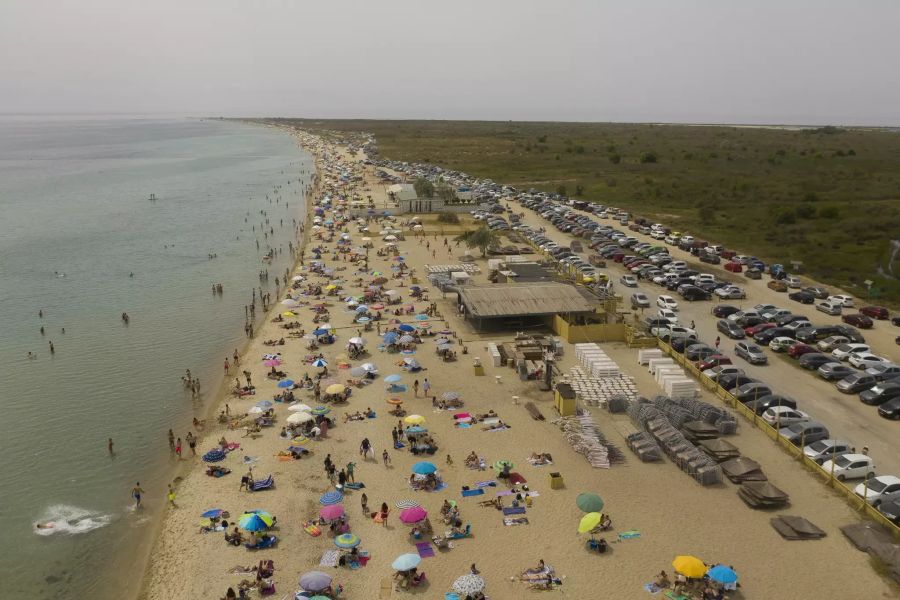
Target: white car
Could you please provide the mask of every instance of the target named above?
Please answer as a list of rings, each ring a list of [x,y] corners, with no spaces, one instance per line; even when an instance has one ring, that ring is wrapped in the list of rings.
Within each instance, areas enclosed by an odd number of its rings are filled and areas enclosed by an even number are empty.
[[[794,321],[785,325],[784,327],[791,330],[796,331],[803,328],[812,327],[811,321],[806,320],[797,320],[799,321]]]
[[[834,460],[826,460],[822,465],[824,472],[832,474],[840,481],[848,479],[867,478],[875,473],[875,466],[874,461],[871,457],[861,454],[845,454],[835,458]]]
[[[849,354],[849,361],[852,366],[861,369],[866,369],[880,364],[890,362],[886,359],[869,352],[854,352]]]
[[[737,286],[725,286],[715,290],[714,293],[721,298],[726,299],[741,299],[746,298],[746,292]]]
[[[679,310],[678,309],[678,303],[670,296],[666,295],[662,295],[657,298],[657,305],[659,308],[668,309],[675,311]]]
[[[673,325],[677,325],[679,321],[677,314],[673,311],[669,309],[661,308],[657,314],[657,318],[666,320]]]
[[[758,311],[756,312],[761,313],[770,310],[779,308],[772,304],[758,304],[753,307],[753,310]]]
[[[851,353],[859,353],[870,352],[870,348],[867,344],[857,343],[845,343],[839,345],[832,350],[831,354],[836,358],[842,361],[848,360]]]
[[[854,302],[852,297],[844,295],[831,295],[825,300],[839,304],[844,307],[854,307]]]
[[[762,416],[765,421],[774,427],[786,427],[798,423],[806,422],[810,420],[810,416],[805,412],[785,406],[775,406],[766,410]]]
[[[753,310],[749,310],[745,311],[739,311],[732,314],[727,317],[728,321],[737,322],[743,318],[761,318],[760,314]]]
[[[794,339],[789,337],[784,336],[780,336],[773,339],[769,342],[769,348],[776,352],[785,352],[792,346],[798,342]]]
[[[856,486],[854,492],[869,503],[876,507],[880,505],[883,498],[888,494],[900,491],[900,477],[889,475],[881,475],[870,479],[867,481]]]
[[[620,283],[628,287],[637,287],[638,283],[637,279],[632,275],[623,275],[620,279]]]
[[[672,337],[685,337],[696,340],[697,336],[695,330],[685,327],[670,324],[650,328],[650,334],[665,339]]]

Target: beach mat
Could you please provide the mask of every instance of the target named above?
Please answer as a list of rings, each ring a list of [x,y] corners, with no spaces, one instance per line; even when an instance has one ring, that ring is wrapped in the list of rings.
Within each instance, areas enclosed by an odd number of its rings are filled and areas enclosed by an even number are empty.
[[[525,514],[526,510],[524,507],[507,507],[503,509],[503,514],[508,515]]]
[[[509,473],[508,482],[514,485],[519,485],[526,484],[527,480],[520,474],[516,472]]]
[[[320,561],[319,566],[326,567],[337,567],[338,565],[340,552],[337,550],[329,550],[324,552]]]
[[[657,587],[655,583],[648,583],[643,586],[645,590],[652,595],[658,595],[662,590],[662,588]]]
[[[434,557],[435,555],[434,549],[432,547],[430,542],[421,542],[415,544],[419,556],[423,558]]]
[[[641,537],[640,531],[635,530],[628,530],[630,531],[625,531],[618,534],[617,538],[621,540],[628,539],[636,539]]]
[[[514,526],[518,525],[529,524],[528,517],[505,517],[503,520],[505,526]]]
[[[497,484],[496,480],[486,480],[488,481],[483,481],[477,482],[474,484],[476,488],[493,487],[495,487]]]
[[[481,495],[485,494],[484,489],[478,488],[479,489],[462,490],[462,497],[468,497]]]

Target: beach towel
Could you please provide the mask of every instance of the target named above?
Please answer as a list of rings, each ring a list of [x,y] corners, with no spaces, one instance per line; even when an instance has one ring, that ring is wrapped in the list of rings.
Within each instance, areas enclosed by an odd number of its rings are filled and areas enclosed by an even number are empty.
[[[649,593],[653,595],[659,594],[663,590],[654,583],[648,583],[644,585],[644,589]]]
[[[641,536],[640,532],[636,530],[628,530],[618,534],[618,539],[622,540],[627,539],[631,539],[640,538]]]
[[[468,497],[481,495],[485,494],[484,489],[478,488],[479,489],[469,490],[463,490],[462,492],[462,496],[464,497]]]
[[[432,492],[439,492],[443,490],[447,487],[446,483],[442,481],[442,482],[438,483],[434,489],[432,490],[427,490],[425,491]]]
[[[329,550],[324,552],[320,561],[319,565],[323,567],[335,567],[338,565],[340,553],[338,550]]]
[[[403,443],[398,441],[394,444],[394,448],[397,449],[401,449],[405,447],[405,443],[404,445]]]
[[[457,413],[453,415],[453,418],[456,419],[469,418],[471,417],[470,413],[466,412],[461,412],[463,413]]]
[[[509,474],[508,480],[511,484],[518,485],[527,483],[527,480],[517,472],[513,472]]]
[[[476,482],[475,485],[476,488],[492,487],[494,487],[497,485],[497,481],[495,480],[486,480],[484,481]]]
[[[501,431],[509,429],[509,427],[504,425],[504,426],[496,428],[483,428],[484,431],[494,432],[495,431]]]
[[[432,547],[430,542],[421,542],[415,544],[417,550],[420,557],[425,558],[430,557],[434,557],[435,553]]]
[[[459,422],[457,423],[458,427],[462,429],[471,428],[471,424],[468,422]]]
[[[499,417],[491,417],[489,418],[483,419],[481,422],[486,425],[498,424],[500,421]]]
[[[502,509],[503,515],[509,515],[524,514],[526,511],[525,507],[506,507]]]
[[[321,530],[314,524],[309,524],[304,526],[304,531],[313,537],[317,537],[321,535]]]
[[[690,600],[690,597],[685,595],[676,595],[674,591],[670,590],[665,592],[665,596],[673,600]]]
[[[498,497],[503,497],[513,495],[515,494],[510,490],[501,490],[496,493],[497,498]]]
[[[347,483],[344,487],[348,489],[355,490],[362,489],[366,487],[364,483],[362,482],[352,482],[351,483]]]
[[[507,517],[503,519],[504,525],[509,526],[513,526],[525,524],[529,524],[528,517]]]

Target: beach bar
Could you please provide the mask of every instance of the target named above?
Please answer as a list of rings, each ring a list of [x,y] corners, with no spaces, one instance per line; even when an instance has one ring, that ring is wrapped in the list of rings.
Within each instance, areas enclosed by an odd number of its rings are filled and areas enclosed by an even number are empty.
[[[590,294],[568,284],[552,282],[540,283],[473,284],[458,286],[457,291],[460,304],[463,308],[465,316],[479,331],[488,326],[497,327],[546,325],[550,328],[556,315],[566,315],[570,318],[589,318],[595,311],[595,302]]]

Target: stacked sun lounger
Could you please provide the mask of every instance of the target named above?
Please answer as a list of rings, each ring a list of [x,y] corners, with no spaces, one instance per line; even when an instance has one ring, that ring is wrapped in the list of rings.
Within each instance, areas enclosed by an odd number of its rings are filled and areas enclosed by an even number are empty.
[[[595,468],[609,468],[611,462],[620,462],[625,459],[620,450],[609,444],[589,414],[583,414],[578,416],[561,418],[556,421],[563,432],[566,439],[575,451],[585,456],[591,466]]]
[[[789,502],[789,497],[786,493],[767,481],[751,481],[743,483],[738,491],[740,497],[750,507],[756,509],[775,509],[785,507]]]
[[[740,456],[740,452],[738,448],[726,440],[718,439],[701,440],[697,445],[700,449],[716,461],[720,463]]]
[[[663,358],[664,354],[662,350],[657,348],[650,348],[646,349],[642,349],[638,351],[638,363],[642,365],[647,365],[651,359],[656,359]]]
[[[770,519],[770,522],[774,529],[784,538],[788,540],[813,540],[820,539],[826,536],[826,532],[817,527],[805,518],[793,516],[788,516],[784,515]]]
[[[502,358],[500,352],[496,343],[491,342],[487,344],[487,351],[490,357],[492,365],[495,367],[499,367],[502,366]]]
[[[582,343],[576,345],[576,357],[584,367],[587,372],[596,377],[612,377],[620,375],[620,370],[617,364],[595,343]]]
[[[587,406],[606,407],[613,397],[637,398],[637,388],[632,377],[620,374],[609,376],[600,376],[591,374],[581,367],[572,367],[562,380],[570,385],[579,399]]]
[[[728,479],[734,483],[742,483],[746,481],[766,481],[767,477],[763,472],[761,466],[755,461],[746,457],[738,457],[721,463],[722,470]]]

